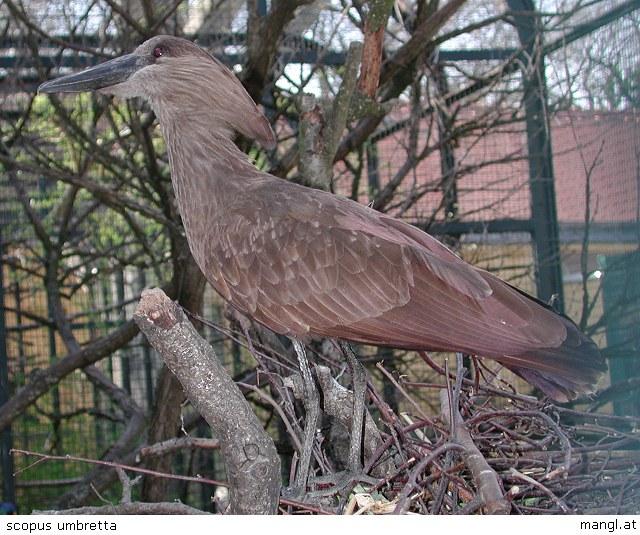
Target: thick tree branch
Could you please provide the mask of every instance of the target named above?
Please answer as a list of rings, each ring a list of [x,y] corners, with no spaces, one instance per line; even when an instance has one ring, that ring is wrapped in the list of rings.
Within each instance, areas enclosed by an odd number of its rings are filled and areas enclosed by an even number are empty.
[[[380,88],[378,93],[381,101],[385,102],[397,97],[414,79],[414,63],[420,54],[424,53],[429,43],[440,29],[463,4],[467,0],[450,0],[447,4],[423,20],[418,26],[408,41],[395,52],[382,66],[379,79]],[[380,113],[363,118],[342,141],[335,155],[335,161],[340,161],[352,150],[360,145],[373,133],[386,114],[381,109]]]
[[[362,57],[362,63],[360,75],[358,82],[358,92],[374,100],[378,88],[381,70],[383,46],[386,23],[393,5],[393,0],[370,0],[370,9],[366,19],[364,32],[365,36]]]
[[[380,77],[380,85],[394,85],[394,80],[399,74],[403,70],[410,66],[419,55],[424,53],[428,44],[442,27],[453,15],[457,11],[458,11],[467,0],[450,0],[445,5],[433,13],[420,23],[414,31],[410,39],[402,46],[397,51],[384,65]],[[410,79],[414,78],[410,75]]]
[[[230,489],[230,512],[237,514],[271,514],[276,513],[281,485],[280,462],[273,441],[265,431],[240,391],[219,361],[210,345],[201,338],[180,307],[169,299],[160,289],[144,291],[134,318],[155,349],[160,353],[169,369],[176,375],[183,387],[188,398],[213,429],[220,442],[221,450],[226,462]]]
[[[148,438],[149,443],[156,443],[175,437],[178,431],[182,404],[184,400],[184,393],[175,375],[163,365],[156,383],[155,398],[163,402],[155,404],[150,420]],[[176,236],[172,239],[173,275],[172,286],[177,289],[175,297],[183,308],[193,314],[201,314],[203,303],[205,280],[191,253],[188,245],[184,236]],[[152,477],[145,477],[142,486],[142,497],[144,501],[156,502],[165,501],[169,481]],[[171,470],[172,456],[166,455],[148,459],[144,462],[146,467],[157,472],[167,472]]]
[[[301,108],[299,133],[300,159],[300,173],[302,182],[308,186],[329,191],[331,187],[334,156],[350,115],[351,104],[356,84],[362,49],[362,44],[354,41],[350,46],[342,82],[337,95],[330,110],[326,111],[317,103],[315,97],[309,94],[303,94],[300,103]]]
[[[472,474],[480,496],[484,504],[485,511],[489,514],[509,514],[511,506],[504,497],[503,492],[499,484],[499,477],[495,471],[488,463],[474,442],[464,422],[457,406],[452,406],[449,400],[449,394],[447,390],[440,390],[440,399],[443,417],[450,427],[452,441],[464,447],[463,455],[466,463]]]
[[[110,505],[89,507],[84,507],[62,510],[34,510],[32,514],[53,515],[160,515],[205,515],[210,513],[197,509],[181,503],[171,502],[152,503],[140,502],[134,502],[115,505]]]
[[[248,4],[249,12],[249,18],[247,32],[247,59],[243,82],[250,95],[257,101],[261,101],[261,93],[269,80],[269,73],[277,52],[277,48],[286,26],[295,16],[296,8],[309,3],[313,0],[282,0],[272,3],[270,11],[265,15],[260,15],[257,0],[250,0]]]

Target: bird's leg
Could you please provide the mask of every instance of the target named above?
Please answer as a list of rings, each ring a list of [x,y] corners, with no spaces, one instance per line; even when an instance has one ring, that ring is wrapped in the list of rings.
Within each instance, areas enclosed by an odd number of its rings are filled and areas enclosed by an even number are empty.
[[[292,339],[294,347],[300,367],[303,385],[303,403],[305,410],[305,422],[303,434],[302,449],[296,473],[295,483],[295,487],[299,489],[304,493],[306,489],[309,473],[314,440],[320,414],[319,396],[311,373],[304,346],[301,342],[296,339]]]
[[[340,341],[339,344],[346,358],[351,371],[353,388],[353,408],[351,429],[349,458],[348,459],[349,470],[356,474],[362,472],[362,446],[364,422],[365,400],[367,382],[365,369],[358,360],[350,344]]]

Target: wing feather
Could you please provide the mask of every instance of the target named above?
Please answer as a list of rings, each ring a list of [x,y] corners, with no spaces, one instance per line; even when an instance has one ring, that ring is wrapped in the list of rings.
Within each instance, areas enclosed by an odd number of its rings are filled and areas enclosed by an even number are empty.
[[[216,264],[205,270],[214,286],[237,308],[278,333],[294,336],[315,335],[342,338],[364,343],[412,349],[461,351],[494,358],[559,398],[585,388],[604,366],[596,347],[571,323],[489,273],[469,265],[432,237],[411,226],[335,196],[301,188],[290,195],[291,184],[281,181],[275,189],[273,183],[259,197],[262,204],[236,206],[220,218],[219,238],[210,244],[207,258],[216,259]],[[590,361],[583,373],[574,371],[583,365],[585,350]],[[293,207],[282,199],[295,199]],[[562,376],[555,381],[552,373],[558,373]]]
[[[266,210],[236,210],[225,218],[225,224],[234,234],[222,232],[226,239],[219,239],[211,256],[221,259],[218,270],[230,291],[232,304],[274,330],[291,335],[344,333],[347,326],[352,337],[364,342],[378,340],[382,334],[374,336],[378,330],[388,331],[391,321],[395,328],[384,336],[391,344],[425,348],[433,346],[429,341],[455,340],[460,348],[476,345],[484,350],[492,345],[477,333],[480,328],[487,331],[491,340],[502,336],[502,345],[517,349],[540,341],[529,325],[532,314],[523,304],[527,298],[506,292],[507,304],[501,307],[494,297],[498,279],[465,263],[433,238],[410,226],[367,209],[348,211],[341,206],[337,197],[327,196],[327,202],[315,219],[299,207],[283,214]],[[544,333],[552,343],[560,343],[566,336],[566,331],[552,323]],[[280,317],[274,322],[279,309],[286,310],[287,321]],[[310,314],[309,308],[318,310],[318,315]]]

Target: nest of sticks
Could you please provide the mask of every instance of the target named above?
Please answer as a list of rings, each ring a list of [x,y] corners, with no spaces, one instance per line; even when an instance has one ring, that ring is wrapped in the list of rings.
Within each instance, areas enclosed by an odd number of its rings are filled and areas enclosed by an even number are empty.
[[[417,382],[390,372],[379,362],[376,367],[395,390],[406,410],[392,410],[370,380],[368,387],[368,411],[365,421],[364,444],[365,472],[377,480],[351,481],[348,495],[339,500],[340,488],[330,476],[340,473],[338,447],[330,445],[341,440],[344,453],[351,413],[351,392],[335,380],[336,370],[329,366],[315,366],[315,374],[322,391],[324,413],[330,421],[316,447],[315,457],[318,462],[319,484],[305,497],[327,510],[355,514],[419,513],[418,514],[634,514],[640,513],[640,419],[593,411],[599,404],[592,400],[570,407],[520,394],[505,380],[488,382],[463,367],[461,354],[454,373],[439,365],[426,353],[421,353],[422,359],[436,375],[428,382]],[[304,393],[294,378],[286,382],[300,400]],[[425,411],[425,399],[434,400],[438,410]],[[483,364],[475,362],[471,369],[483,370]]]

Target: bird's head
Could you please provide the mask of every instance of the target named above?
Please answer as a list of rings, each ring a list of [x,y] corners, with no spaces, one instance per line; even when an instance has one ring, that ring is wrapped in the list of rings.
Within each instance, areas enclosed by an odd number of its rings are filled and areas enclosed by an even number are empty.
[[[188,117],[191,112],[207,119],[213,127],[228,132],[237,131],[267,147],[272,147],[275,142],[274,134],[267,120],[236,77],[229,69],[203,49],[190,41],[178,37],[161,35],[152,38],[143,43],[131,53],[111,60],[80,72],[71,74],[43,83],[37,91],[44,93],[96,91],[124,98],[141,97],[149,100],[154,110],[162,118]]]

